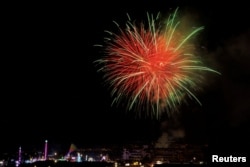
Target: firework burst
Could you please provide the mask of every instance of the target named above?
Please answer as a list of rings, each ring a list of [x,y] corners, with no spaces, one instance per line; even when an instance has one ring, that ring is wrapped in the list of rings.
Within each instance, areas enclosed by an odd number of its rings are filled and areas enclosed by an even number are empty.
[[[203,65],[201,58],[195,54],[195,46],[192,42],[195,35],[203,29],[203,27],[196,28],[187,33],[181,30],[180,21],[176,20],[177,8],[174,13],[170,15],[165,23],[159,22],[159,14],[155,17],[147,13],[148,22],[147,26],[141,23],[139,27],[129,19],[124,30],[115,22],[119,29],[119,34],[106,31],[112,36],[106,41],[105,50],[105,56],[95,62],[102,66],[98,70],[104,72],[104,79],[110,86],[113,99],[113,103],[121,104],[125,103],[128,110],[134,109],[138,115],[145,115],[159,118],[163,112],[170,113],[177,110],[184,98],[189,97],[201,104],[194,92],[199,90],[200,85],[204,80],[203,72],[208,71],[218,73],[218,72]]]

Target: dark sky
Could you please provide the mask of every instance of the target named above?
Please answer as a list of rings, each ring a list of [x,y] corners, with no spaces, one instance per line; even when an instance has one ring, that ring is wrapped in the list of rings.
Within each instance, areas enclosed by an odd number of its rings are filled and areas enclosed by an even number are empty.
[[[155,1],[137,2],[123,1],[101,3],[93,0],[89,2],[39,3],[15,3],[3,5],[2,24],[2,34],[5,38],[1,55],[1,80],[3,84],[1,88],[1,115],[0,128],[1,134],[0,151],[16,150],[20,145],[25,149],[42,148],[45,139],[48,139],[50,144],[61,148],[68,148],[70,143],[74,143],[80,147],[107,144],[121,144],[139,140],[156,141],[162,134],[180,130],[185,133],[185,138],[188,142],[199,143],[210,143],[211,150],[215,152],[218,150],[232,152],[236,151],[241,152],[249,142],[249,123],[250,101],[249,95],[250,91],[250,48],[250,30],[248,25],[250,13],[250,7],[240,1],[236,1],[219,6],[215,1],[203,1],[199,3],[192,1]],[[102,56],[101,50],[96,49],[93,45],[102,44],[105,36],[104,30],[117,31],[116,27],[112,21],[114,20],[122,24],[126,22],[126,13],[136,20],[145,19],[146,12],[167,14],[170,10],[177,7],[190,15],[198,25],[204,25],[205,29],[200,36],[200,46],[209,58],[208,62],[223,74],[219,76],[210,76],[209,85],[205,87],[205,91],[199,96],[203,106],[191,102],[183,107],[179,116],[174,120],[161,120],[135,119],[132,114],[127,115],[123,113],[121,108],[116,109],[110,106],[111,102],[109,92],[103,83],[102,76],[96,72],[97,69],[92,62]]]

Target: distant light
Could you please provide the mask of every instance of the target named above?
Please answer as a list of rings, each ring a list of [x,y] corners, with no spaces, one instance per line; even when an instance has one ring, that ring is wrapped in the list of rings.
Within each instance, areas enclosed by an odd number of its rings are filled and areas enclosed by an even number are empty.
[[[130,163],[126,163],[125,166],[130,166]]]
[[[81,162],[81,154],[79,153],[77,153],[77,162]]]
[[[93,162],[94,160],[91,156],[90,158],[89,156],[88,161]]]
[[[45,144],[44,153],[44,159],[47,160],[47,153],[48,149],[47,146],[48,148],[47,142],[49,141],[45,140]]]
[[[158,161],[157,159],[156,164],[162,164],[163,162],[159,160]]]

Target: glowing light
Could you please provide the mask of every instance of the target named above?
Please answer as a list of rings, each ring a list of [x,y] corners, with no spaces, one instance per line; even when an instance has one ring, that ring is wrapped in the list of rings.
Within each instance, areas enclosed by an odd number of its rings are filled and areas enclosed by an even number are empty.
[[[44,160],[47,160],[47,152],[48,146],[48,142],[49,141],[45,140],[45,144],[44,153]]]
[[[19,148],[18,161],[20,165],[21,161],[22,155],[21,157],[22,153],[21,147],[19,147]]]

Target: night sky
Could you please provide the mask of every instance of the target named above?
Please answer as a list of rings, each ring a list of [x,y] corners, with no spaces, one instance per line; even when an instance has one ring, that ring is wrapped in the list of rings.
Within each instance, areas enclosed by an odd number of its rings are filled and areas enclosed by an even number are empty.
[[[142,140],[146,142],[157,141],[162,134],[166,133],[171,137],[178,137],[175,132],[182,132],[186,141],[192,143],[208,143],[212,152],[229,152],[243,153],[247,151],[246,147],[249,143],[250,93],[250,29],[249,25],[250,7],[240,1],[236,1],[219,6],[215,1],[202,1],[198,4],[187,0],[166,0],[139,2],[122,1],[101,3],[94,1],[54,3],[11,3],[2,6],[3,10],[1,18],[4,29],[1,31],[4,38],[1,51],[1,89],[0,152],[15,151],[21,145],[24,150],[43,148],[44,142],[47,138],[51,147],[63,149],[68,149],[70,144],[74,143],[80,147],[88,147],[109,144],[124,144]],[[203,92],[197,95],[203,105],[200,106],[192,100],[180,107],[180,113],[170,118],[162,118],[162,120],[142,119],[134,117],[133,113],[125,113],[121,107],[111,107],[111,101],[109,91],[103,82],[102,76],[92,62],[104,55],[101,49],[94,47],[95,44],[103,44],[105,36],[104,30],[117,31],[117,27],[111,22],[114,20],[123,25],[127,19],[126,13],[130,14],[131,18],[140,21],[146,18],[146,12],[155,13],[160,12],[166,15],[177,7],[182,12],[190,15],[194,24],[198,26],[205,26],[204,30],[199,34],[200,46],[209,65],[222,73],[223,75],[211,74]]]

